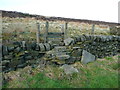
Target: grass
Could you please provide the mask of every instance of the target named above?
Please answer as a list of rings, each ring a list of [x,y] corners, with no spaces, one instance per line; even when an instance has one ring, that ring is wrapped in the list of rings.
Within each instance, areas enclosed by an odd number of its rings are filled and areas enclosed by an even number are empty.
[[[63,81],[55,80],[51,79],[45,76],[43,75],[45,74],[39,73],[37,75],[33,77],[28,79],[28,80],[31,84],[30,87],[33,88],[66,88],[70,86],[66,83],[65,82],[67,81]],[[63,84],[62,85],[62,83],[63,83]]]
[[[120,68],[117,62],[118,55],[113,57],[107,57],[104,59],[98,59],[97,61],[90,63],[89,63],[86,65],[81,64],[80,62],[76,62],[76,63],[72,65],[79,70],[79,73],[75,73],[71,75],[66,75],[62,69],[61,69],[57,66],[47,65],[49,66],[45,67],[43,71],[41,71],[41,68],[36,68],[32,69],[33,74],[32,75],[25,72],[29,72],[24,69],[21,69],[16,71],[12,71],[15,73],[10,75],[14,75],[19,72],[20,74],[21,72],[21,77],[17,77],[7,83],[4,87],[5,88],[118,88],[118,71]],[[26,69],[26,70],[30,70],[28,69]]]
[[[81,64],[79,61],[72,65],[75,66],[79,71],[79,73],[75,73],[71,75],[66,75],[63,70],[56,66],[50,65],[45,68],[44,69],[43,71],[39,68],[32,69],[32,74],[30,74],[28,73],[29,69],[27,71],[24,67],[24,69],[20,69],[16,71],[13,71],[7,74],[5,74],[9,77],[14,77],[4,85],[3,88],[117,88],[118,86],[118,70],[120,70],[119,63],[116,61],[118,61],[117,56],[113,57],[107,57],[88,64],[86,65]],[[4,29],[3,36],[3,41],[8,40],[17,41],[15,40],[21,41],[23,38],[28,41],[28,38],[31,42],[32,38],[35,42],[36,38],[36,34],[37,28],[36,23],[35,25],[36,20],[28,19],[32,21],[28,22],[27,21],[27,19],[23,19],[14,20],[16,19],[7,18],[2,20],[7,22],[5,23],[12,22],[20,22],[24,23],[24,22],[28,23],[32,22],[33,24],[30,25],[30,28],[28,24],[22,24],[18,26],[17,24],[7,25],[8,28]],[[69,30],[68,35],[69,36],[80,35],[83,33],[88,33],[88,35],[91,31],[84,30],[80,31],[79,28],[79,27],[74,30],[73,29],[73,28],[68,27]],[[53,24],[53,28],[52,26],[50,26],[49,31],[58,31],[62,30],[60,28],[56,29],[55,27],[59,27],[59,25]],[[104,35],[109,35],[109,32],[105,31],[106,32],[95,30],[95,34]],[[44,30],[45,32],[45,25],[43,24],[41,24],[41,32],[42,34]],[[77,23],[74,23],[70,24],[69,22],[69,26],[71,25],[73,26],[77,24]],[[81,25],[85,28],[88,26],[91,28],[93,26],[85,25],[87,26]],[[14,37],[15,33],[16,34],[15,30],[17,30],[17,37]],[[59,22],[58,20],[58,23],[64,24],[64,22]],[[38,22],[44,23],[44,21],[40,21]],[[21,76],[17,76],[17,74],[21,74]],[[78,22],[78,27],[80,25]],[[11,21],[8,20],[11,19]],[[74,65],[77,64],[77,66]],[[2,26],[5,27],[7,26]]]

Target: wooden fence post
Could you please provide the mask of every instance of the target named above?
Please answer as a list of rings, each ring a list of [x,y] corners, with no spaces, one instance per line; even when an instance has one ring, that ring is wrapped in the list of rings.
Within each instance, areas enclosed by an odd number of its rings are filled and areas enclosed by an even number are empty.
[[[46,29],[44,39],[44,43],[47,43],[48,42],[47,38],[48,40],[48,33],[49,23],[50,22],[46,21]]]
[[[66,22],[65,25],[64,37],[65,40],[67,37],[68,26],[68,22]]]
[[[91,35],[94,35],[95,25],[93,23],[92,28]]]
[[[37,30],[36,35],[37,39],[37,43],[40,43],[40,25],[41,24],[37,23]]]
[[[61,25],[61,30],[64,36],[65,33],[64,24]],[[63,39],[64,41],[64,37],[63,35]]]

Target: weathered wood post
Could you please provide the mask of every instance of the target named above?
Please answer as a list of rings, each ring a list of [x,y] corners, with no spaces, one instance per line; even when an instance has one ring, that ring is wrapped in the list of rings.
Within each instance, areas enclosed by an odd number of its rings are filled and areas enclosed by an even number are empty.
[[[38,28],[36,33],[37,43],[40,43],[40,23],[37,23],[37,28]]]
[[[64,35],[64,39],[68,38],[67,37],[68,26],[68,22],[66,22],[65,25]]]
[[[44,43],[47,43],[48,41],[48,33],[49,23],[50,22],[46,21],[46,29],[44,37]]]
[[[95,25],[93,23],[92,28],[91,35],[94,35]]]
[[[61,30],[63,34],[64,35],[65,34],[64,31],[64,24],[61,25]],[[64,40],[64,36],[63,36],[62,40]]]

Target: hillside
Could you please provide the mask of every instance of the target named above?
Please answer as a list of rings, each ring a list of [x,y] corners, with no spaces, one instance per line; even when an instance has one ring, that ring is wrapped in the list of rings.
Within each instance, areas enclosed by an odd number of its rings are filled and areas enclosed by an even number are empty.
[[[2,14],[2,26],[1,24],[2,33],[1,37],[2,41],[1,47],[2,51],[2,56],[1,65],[0,69],[2,69],[0,74],[3,75],[3,79],[2,84],[3,82],[3,88],[119,88],[118,79],[118,72],[120,69],[118,60],[120,51],[120,37],[118,32],[120,28],[118,28],[120,25],[119,23],[96,21],[80,19],[76,19],[59,17],[48,17],[40,15],[33,15],[19,12],[11,11],[5,11],[1,10]],[[56,40],[58,42],[53,42]]]

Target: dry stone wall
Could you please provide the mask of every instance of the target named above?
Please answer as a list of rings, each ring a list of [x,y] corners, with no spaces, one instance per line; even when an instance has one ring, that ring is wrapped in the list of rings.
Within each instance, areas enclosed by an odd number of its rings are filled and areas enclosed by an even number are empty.
[[[37,44],[36,42],[26,43],[26,41],[23,41],[19,42],[13,42],[13,45],[12,46],[8,46],[2,45],[2,67],[1,67],[4,72],[8,72],[12,70],[16,70],[18,68],[22,68],[28,65],[32,65],[31,66],[35,65],[37,61],[39,62],[41,57],[44,56],[46,50],[47,51],[48,51],[52,49],[53,47],[52,45],[48,43],[43,43],[45,44],[41,43]]]
[[[64,40],[64,45],[66,46],[55,46],[55,48],[51,51],[48,52],[45,57],[48,58],[49,58],[49,60],[55,63],[60,64],[71,64],[77,61],[81,61],[84,64],[86,64],[92,61],[95,61],[97,57],[98,58],[103,58],[107,56],[113,56],[118,54],[119,52],[120,54],[120,36],[102,36],[98,35],[94,36],[90,35],[82,35],[80,36],[68,38]]]
[[[80,35],[82,36],[74,37],[73,36],[74,41],[73,43],[73,39],[71,42],[75,45],[72,46],[76,46],[81,48],[82,49],[86,50],[94,55],[99,58],[104,58],[102,57],[113,55],[111,56],[118,54],[116,53],[120,52],[120,36],[108,36],[94,35],[95,36],[89,35]]]
[[[39,43],[37,44],[36,42],[26,43],[26,41],[16,42],[13,43],[13,46],[10,46],[2,45],[2,62],[1,60],[2,65],[1,67],[4,72],[8,72],[12,70],[16,70],[18,68],[22,68],[28,65],[31,65],[33,68],[36,64],[37,66],[42,59],[44,59],[43,60],[56,62],[61,61],[63,65],[64,64],[70,64],[75,62],[76,61],[81,61],[82,55],[83,57],[83,51],[89,53],[84,54],[85,55],[89,54],[89,56],[94,55],[90,58],[103,58],[107,56],[113,56],[118,54],[119,52],[120,54],[120,36],[109,36],[91,35],[79,35],[81,36],[73,37],[69,38],[64,40],[63,44],[58,46],[48,43]],[[57,64],[61,64],[60,62]],[[41,57],[45,56],[44,57],[44,58]]]

